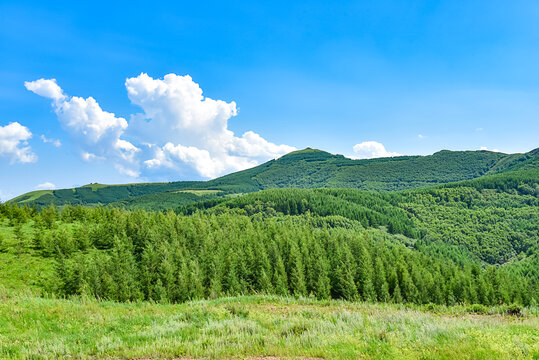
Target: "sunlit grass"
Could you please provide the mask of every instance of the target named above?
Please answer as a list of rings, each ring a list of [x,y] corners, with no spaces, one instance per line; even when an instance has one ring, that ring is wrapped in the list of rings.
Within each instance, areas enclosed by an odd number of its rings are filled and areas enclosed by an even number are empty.
[[[90,358],[169,358],[174,357],[241,358],[257,356],[340,358],[347,359],[365,358],[370,359],[401,358],[408,359],[426,358],[431,359],[492,359],[539,358],[539,320],[535,314],[519,318],[501,315],[481,316],[448,311],[436,314],[398,305],[381,305],[258,296],[230,298],[173,305],[146,303],[126,303],[102,302],[86,299],[48,299],[24,296],[5,291],[0,297],[0,357],[19,359],[29,358],[50,359],[61,357]]]
[[[28,222],[22,226],[23,239],[17,239],[14,234],[13,227],[6,226],[8,220],[0,220],[0,287],[39,295],[47,288],[54,274],[54,265],[52,259],[41,257],[36,251],[32,249],[31,244],[33,233],[32,222]]]

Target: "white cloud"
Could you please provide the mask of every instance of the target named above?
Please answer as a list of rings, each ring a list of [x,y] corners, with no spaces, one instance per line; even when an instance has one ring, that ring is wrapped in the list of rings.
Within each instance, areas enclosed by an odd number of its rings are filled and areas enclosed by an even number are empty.
[[[29,90],[35,93],[40,96],[52,99],[56,101],[61,101],[65,99],[65,95],[64,95],[62,90],[57,84],[55,79],[40,79],[35,81],[29,82],[25,82],[25,87]]]
[[[55,79],[40,79],[35,81],[24,83],[27,89],[39,95],[53,100],[52,105],[60,122],[79,146],[82,158],[87,161],[98,159],[111,159],[115,164],[123,169],[127,169],[126,174],[138,174],[138,165],[135,160],[135,156],[139,149],[129,142],[120,138],[129,125],[126,120],[102,109],[94,98],[70,97],[64,94],[62,90],[57,84]]]
[[[50,138],[50,139],[45,137],[45,135],[41,135],[41,137],[40,137],[44,144],[45,143],[50,143],[56,147],[60,147],[61,145],[61,144],[60,140],[56,139],[54,139]]]
[[[497,152],[501,152],[500,150],[496,149],[489,150],[487,147],[483,146],[481,146],[479,150],[482,151],[488,151]]]
[[[145,161],[145,165],[149,168],[157,168],[162,166],[167,167],[172,169],[177,168],[181,165],[178,161],[195,169],[200,176],[209,178],[213,178],[230,169],[241,170],[256,166],[258,162],[247,157],[236,156],[212,157],[209,151],[191,146],[175,145],[169,142],[162,147],[157,149],[154,158],[149,160]]]
[[[56,186],[52,183],[50,182],[47,182],[37,185],[35,189],[38,190],[51,190],[56,189]]]
[[[195,170],[200,176],[212,178],[230,171],[235,171],[254,166],[263,161],[278,157],[296,149],[290,146],[273,144],[250,130],[239,137],[228,129],[228,120],[238,114],[236,103],[213,99],[203,96],[202,88],[189,76],[167,75],[162,79],[153,79],[146,74],[142,74],[137,77],[126,79],[126,86],[130,100],[143,109],[144,113],[133,116],[130,123],[130,133],[142,142],[158,145],[148,147],[153,150],[152,158],[143,162],[149,170],[164,167],[180,171],[186,166]]]
[[[96,160],[105,160],[105,158],[103,157],[98,156],[92,153],[87,152],[83,152],[80,154],[82,159],[87,162],[90,162]]]
[[[385,157],[389,157],[400,156],[401,154],[394,152],[390,152],[385,149],[384,145],[378,142],[374,141],[366,141],[361,143],[354,145],[353,149],[355,154],[354,158],[361,159],[365,159]]]
[[[421,134],[418,134],[418,138],[421,139],[423,139],[427,137]]]
[[[135,177],[140,175],[141,169],[149,174],[164,171],[171,175],[189,174],[212,178],[228,172],[244,169],[295,150],[292,146],[273,144],[251,130],[238,137],[228,127],[228,120],[239,113],[235,103],[204,97],[201,87],[189,76],[167,75],[162,79],[154,79],[144,73],[139,76],[127,79],[125,83],[129,100],[142,108],[143,113],[132,115],[129,123],[123,118],[102,109],[94,98],[69,97],[53,79],[42,79],[25,83],[27,89],[39,95],[50,99],[60,122],[79,146],[81,158],[86,161],[111,161],[120,173]],[[138,145],[125,139],[135,139]],[[43,136],[42,141],[50,141]]]
[[[23,126],[16,121],[5,126],[0,126],[0,157],[5,157],[9,158],[11,163],[17,162],[24,163],[34,162],[37,161],[37,156],[31,151],[31,147],[28,144],[27,140],[31,138],[32,134],[27,127]]]
[[[482,131],[485,130],[481,127],[475,129],[477,130],[475,131],[480,132]]]

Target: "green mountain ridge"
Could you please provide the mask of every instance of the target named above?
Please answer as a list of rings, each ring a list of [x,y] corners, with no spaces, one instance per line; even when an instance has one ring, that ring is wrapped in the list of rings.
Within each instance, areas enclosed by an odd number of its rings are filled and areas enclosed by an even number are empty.
[[[275,188],[347,188],[376,191],[391,191],[404,190],[477,178],[484,175],[500,173],[522,169],[531,169],[539,167],[539,148],[524,154],[508,154],[486,151],[455,151],[443,150],[427,156],[404,156],[385,158],[355,160],[316,149],[307,148],[302,150],[295,151],[252,168],[230,174],[208,181],[183,181],[164,183],[121,184],[115,185],[91,184],[80,187],[67,189],[34,191],[9,200],[20,205],[39,206],[74,204],[88,205],[109,204],[137,208],[166,209],[216,197],[228,196]],[[207,194],[202,196],[181,190],[219,190],[219,193]]]

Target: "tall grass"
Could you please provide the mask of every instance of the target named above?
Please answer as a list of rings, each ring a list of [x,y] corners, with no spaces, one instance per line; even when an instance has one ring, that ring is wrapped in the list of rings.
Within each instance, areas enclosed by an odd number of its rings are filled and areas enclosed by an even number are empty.
[[[0,358],[20,359],[93,358],[171,358],[178,357],[211,358],[242,358],[260,356],[274,356],[286,358],[309,357],[332,359],[396,359],[502,359],[539,358],[539,318],[532,313],[518,317],[499,314],[491,315],[467,314],[464,308],[440,308],[436,313],[423,311],[419,308],[402,306],[257,296],[226,298],[210,301],[198,301],[175,305],[158,304],[145,302],[135,303],[100,302],[84,298],[67,300],[40,298],[4,291],[0,295]]]

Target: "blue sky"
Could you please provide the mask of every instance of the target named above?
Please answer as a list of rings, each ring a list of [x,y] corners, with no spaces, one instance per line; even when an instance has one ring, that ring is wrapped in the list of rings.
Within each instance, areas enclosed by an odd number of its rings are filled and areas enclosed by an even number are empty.
[[[505,152],[525,152],[539,146],[539,3],[532,1],[460,1],[303,2],[277,1],[261,3],[247,2],[23,2],[0,1],[0,200],[39,188],[76,186],[92,182],[111,183],[187,180],[212,177],[254,165],[295,148],[314,147],[354,157],[390,156],[396,154],[430,154],[442,149],[461,150],[495,149]]]

